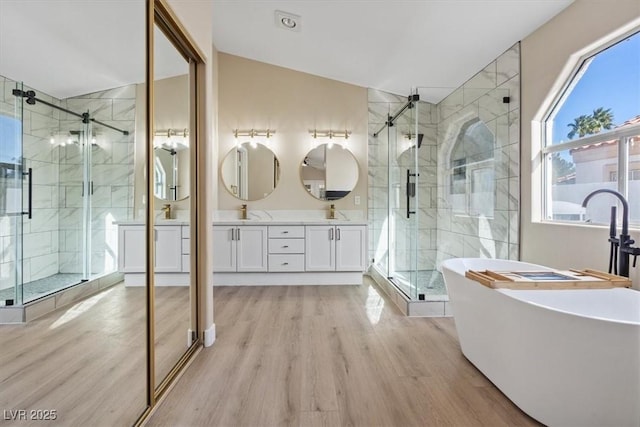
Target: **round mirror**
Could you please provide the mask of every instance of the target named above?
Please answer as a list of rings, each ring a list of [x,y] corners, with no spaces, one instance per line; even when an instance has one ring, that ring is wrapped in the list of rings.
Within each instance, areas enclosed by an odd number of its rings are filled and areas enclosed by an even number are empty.
[[[164,137],[155,136],[156,145],[154,149],[154,194],[158,199],[170,201],[176,201],[186,199],[189,195],[189,160],[188,135],[186,131],[182,131],[182,133],[177,135],[172,134]]]
[[[224,185],[230,193],[241,200],[254,201],[267,197],[276,187],[280,176],[280,168],[278,159],[268,146],[254,142],[245,142],[235,147],[226,155],[221,166],[221,174]]]
[[[322,144],[308,152],[301,165],[301,179],[304,186],[311,195],[321,200],[338,200],[349,194],[357,184],[359,172],[358,164],[353,154],[348,150],[337,144]]]

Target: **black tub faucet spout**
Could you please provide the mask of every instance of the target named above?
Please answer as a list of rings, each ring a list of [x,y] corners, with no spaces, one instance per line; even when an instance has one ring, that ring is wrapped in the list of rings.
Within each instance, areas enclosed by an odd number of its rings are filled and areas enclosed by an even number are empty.
[[[615,238],[616,227],[615,218],[615,210],[612,206],[612,211],[610,229],[610,236],[609,240],[612,244],[612,249],[610,263],[610,268],[615,255],[614,248],[619,247],[618,265],[618,269],[616,273],[629,278],[629,260],[630,256],[634,255],[634,268],[636,263],[636,258],[640,253],[640,248],[631,247],[636,242],[630,236],[628,231],[629,213],[629,209],[628,202],[622,194],[616,191],[608,189],[600,189],[592,192],[586,196],[581,206],[585,208],[591,198],[597,194],[604,193],[612,194],[619,199],[623,207],[622,220],[622,229],[619,238]]]

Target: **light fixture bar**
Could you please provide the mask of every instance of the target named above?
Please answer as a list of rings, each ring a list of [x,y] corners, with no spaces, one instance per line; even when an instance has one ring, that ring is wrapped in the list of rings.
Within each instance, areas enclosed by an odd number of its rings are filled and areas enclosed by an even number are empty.
[[[329,139],[337,138],[341,138],[348,139],[352,132],[347,130],[342,131],[328,130],[321,130],[314,129],[308,131],[313,137],[314,139],[319,137],[324,138],[331,138]]]
[[[186,129],[175,129],[157,130],[154,132],[154,136],[164,136],[168,137],[175,136],[181,136],[186,138],[189,134],[189,133],[188,129],[184,128]]]
[[[240,136],[247,136],[252,138],[257,137],[264,137],[269,138],[275,134],[277,130],[267,129],[263,130],[257,129],[242,130],[238,129],[234,129],[233,133],[235,138],[237,138]]]

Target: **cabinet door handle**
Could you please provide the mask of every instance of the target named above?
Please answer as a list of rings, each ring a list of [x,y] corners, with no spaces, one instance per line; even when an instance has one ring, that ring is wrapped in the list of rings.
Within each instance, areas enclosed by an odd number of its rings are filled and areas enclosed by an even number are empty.
[[[340,230],[338,227],[336,230],[337,237],[336,240],[340,240],[341,239]]]
[[[284,231],[281,233],[286,234],[290,233],[288,232],[290,231]]]
[[[286,262],[283,262],[282,265],[287,265],[290,263]]]
[[[235,239],[235,229],[233,228],[229,230],[231,231],[231,240],[234,241]]]
[[[240,241],[240,230],[239,228],[235,229],[237,230],[237,239],[235,240]]]
[[[332,240],[334,239],[334,230],[335,229],[331,228],[329,230],[329,239]]]
[[[288,245],[284,245],[283,248],[288,248],[289,246]]]

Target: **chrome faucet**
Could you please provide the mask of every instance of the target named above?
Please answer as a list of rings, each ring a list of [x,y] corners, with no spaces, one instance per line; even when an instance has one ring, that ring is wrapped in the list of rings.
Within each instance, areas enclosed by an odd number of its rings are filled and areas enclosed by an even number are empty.
[[[616,237],[617,228],[616,223],[616,206],[611,206],[610,236],[608,240],[611,244],[611,249],[609,267],[609,273],[613,272],[622,276],[629,277],[629,262],[630,256],[634,256],[633,266],[635,269],[638,254],[640,256],[640,249],[632,246],[635,242],[628,233],[629,211],[628,203],[622,194],[616,191],[608,189],[600,189],[594,191],[587,195],[582,204],[584,209],[592,197],[600,193],[608,193],[613,195],[619,199],[623,207],[622,224],[622,228],[620,236]],[[615,264],[618,259],[618,265]]]
[[[161,210],[165,213],[164,218],[165,219],[171,219],[171,205],[169,204],[164,204],[162,209]]]

